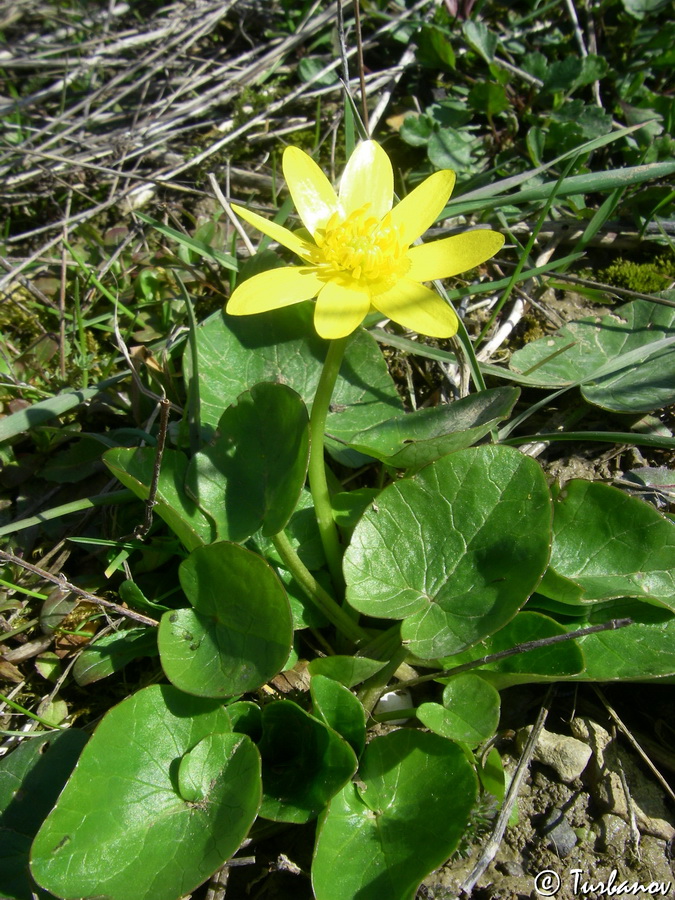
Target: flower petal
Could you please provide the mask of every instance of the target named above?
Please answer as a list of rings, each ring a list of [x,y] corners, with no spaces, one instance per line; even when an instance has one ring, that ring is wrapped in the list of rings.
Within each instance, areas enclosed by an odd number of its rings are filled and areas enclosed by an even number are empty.
[[[369,311],[371,303],[370,292],[345,286],[335,281],[328,281],[318,295],[314,318],[314,322],[317,333],[324,339],[335,339],[347,336],[359,326]]]
[[[410,329],[431,337],[446,338],[454,335],[458,328],[458,320],[454,311],[438,294],[422,285],[406,278],[401,280],[391,289],[383,293],[375,295],[371,298],[373,306],[389,318]]]
[[[317,275],[315,269],[303,267],[283,267],[266,271],[251,277],[236,287],[227,304],[227,313],[231,315],[245,315],[264,312],[314,298],[325,284]]]
[[[370,202],[369,214],[380,220],[392,208],[393,196],[393,170],[388,155],[376,141],[365,141],[357,146],[347,163],[340,182],[339,197],[342,208],[346,216]]]
[[[408,278],[420,282],[453,276],[471,269],[495,255],[503,246],[505,239],[501,233],[485,229],[476,229],[428,243],[412,247],[408,250],[407,255],[411,265],[406,274]]]
[[[289,146],[284,150],[282,166],[288,188],[301,220],[312,236],[318,228],[324,227],[331,215],[338,210],[338,200],[334,189],[326,176],[310,156],[296,147]]]
[[[299,236],[288,229],[238,205],[230,204],[233,211],[241,218],[262,232],[301,257],[307,259],[311,257],[312,245]]]
[[[447,203],[455,183],[455,173],[450,170],[442,170],[431,175],[392,209],[392,220],[393,224],[402,228],[402,245],[408,246],[425,232],[436,220]]]

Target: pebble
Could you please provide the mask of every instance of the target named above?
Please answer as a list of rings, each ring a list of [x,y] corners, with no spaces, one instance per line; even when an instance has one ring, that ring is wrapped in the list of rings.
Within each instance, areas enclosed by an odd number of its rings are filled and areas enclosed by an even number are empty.
[[[561,809],[557,808],[553,808],[548,814],[542,823],[541,830],[542,834],[548,841],[552,848],[560,858],[565,858],[572,852],[577,843],[577,835],[565,817]]]
[[[553,768],[562,782],[569,784],[582,774],[592,754],[591,746],[575,738],[550,732],[542,729],[533,757],[536,761],[549,766]],[[517,737],[517,746],[522,749],[531,731],[532,726],[528,726],[519,731]]]
[[[610,813],[606,813],[599,819],[600,833],[596,846],[598,850],[605,852],[610,851],[614,853],[621,853],[630,836],[630,830],[628,824],[620,816]]]

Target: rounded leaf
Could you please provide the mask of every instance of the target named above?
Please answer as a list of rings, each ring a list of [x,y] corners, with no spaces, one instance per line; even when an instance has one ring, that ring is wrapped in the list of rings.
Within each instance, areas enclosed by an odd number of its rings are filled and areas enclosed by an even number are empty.
[[[263,736],[259,744],[263,762],[263,802],[259,814],[275,821],[305,823],[315,817],[355,773],[357,765],[355,753],[340,735],[291,701],[284,700],[267,705],[263,710]]]
[[[309,420],[304,402],[297,393],[285,385],[263,382],[244,392],[221,416],[216,436],[211,443],[192,458],[186,477],[186,485],[191,495],[215,520],[219,537],[226,540],[243,541],[261,528],[265,536],[275,534],[286,526],[297,503],[305,481],[309,451]]]
[[[124,701],[107,713],[84,749],[73,774],[33,843],[31,869],[37,882],[58,897],[74,900],[84,897],[104,897],[108,900],[174,900],[193,891],[236,851],[256,817],[261,795],[260,759],[255,745],[244,735],[230,733],[229,715],[219,702],[190,697],[170,686],[152,685]],[[193,799],[188,799],[180,794],[181,785]]]
[[[443,737],[463,742],[473,747],[492,736],[497,729],[500,711],[500,698],[497,690],[478,675],[468,673],[453,677],[447,684],[443,693],[443,705],[436,703],[423,703],[416,710],[417,718],[428,728]]]
[[[625,597],[633,597],[663,605],[675,612],[675,529],[672,523],[651,505],[612,486],[575,479],[567,484],[554,504],[553,539],[550,568],[556,580],[547,578],[544,592],[553,599],[570,602],[565,579],[578,589],[577,599],[581,603]]]
[[[436,735],[408,729],[402,729],[371,741],[365,749],[359,770],[358,783],[349,783],[332,801],[320,821],[312,868],[312,879],[316,900],[343,900],[357,897],[361,900],[413,900],[417,887],[424,877],[444,862],[454,850],[465,831],[477,792],[476,775],[464,752],[458,745]]]
[[[388,486],[356,526],[344,560],[348,602],[358,611],[375,617],[403,619],[402,637],[414,654],[425,659],[457,653],[503,627],[526,601],[538,583],[547,563],[550,549],[551,501],[543,471],[533,459],[507,447],[485,446],[449,454],[426,467],[414,477]]]
[[[175,686],[191,694],[206,697],[228,697],[255,690],[263,685],[282,669],[290,651],[293,637],[291,613],[284,588],[271,567],[258,555],[235,544],[222,542],[195,550],[179,567],[181,586],[193,607],[164,612],[160,623],[158,639],[161,662],[166,675]]]

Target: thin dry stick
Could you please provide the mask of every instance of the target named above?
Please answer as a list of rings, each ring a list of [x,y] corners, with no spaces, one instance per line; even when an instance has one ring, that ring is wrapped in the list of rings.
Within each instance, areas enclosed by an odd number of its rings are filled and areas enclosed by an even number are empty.
[[[367,133],[370,133],[365,80],[361,23],[360,12],[360,0],[354,0],[354,11],[357,52],[357,61],[359,77],[363,123]]]
[[[65,244],[68,237],[68,230],[65,224],[69,218],[70,214],[72,199],[72,190],[69,190],[67,198],[62,235],[63,242],[61,253],[61,272],[59,298],[59,362],[61,379],[65,381],[66,373],[66,301],[67,279],[67,258],[68,254]]]
[[[256,252],[250,239],[236,216],[232,210],[229,203],[223,194],[213,173],[209,173],[208,178],[214,192],[224,211],[235,228],[245,245],[249,255],[253,256]]]
[[[5,550],[0,550],[0,559],[20,566],[30,572],[90,602],[115,611],[118,614],[150,626],[158,626],[158,621],[113,602],[109,601],[82,589],[71,583],[62,575],[55,575],[24,560]]]
[[[526,773],[548,715],[550,703],[556,686],[551,686],[546,694],[536,721],[526,743],[513,776],[492,833],[471,873],[460,887],[460,893],[466,897],[470,896],[475,885],[497,854],[523,779]]]

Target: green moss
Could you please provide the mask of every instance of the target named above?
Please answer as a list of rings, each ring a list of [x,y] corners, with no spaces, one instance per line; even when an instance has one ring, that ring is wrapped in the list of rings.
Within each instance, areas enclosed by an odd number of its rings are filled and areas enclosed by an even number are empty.
[[[598,279],[603,282],[614,286],[645,293],[653,293],[667,289],[675,280],[675,263],[671,254],[662,254],[651,261],[639,263],[619,257],[613,264],[597,273]]]

